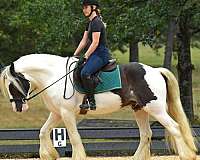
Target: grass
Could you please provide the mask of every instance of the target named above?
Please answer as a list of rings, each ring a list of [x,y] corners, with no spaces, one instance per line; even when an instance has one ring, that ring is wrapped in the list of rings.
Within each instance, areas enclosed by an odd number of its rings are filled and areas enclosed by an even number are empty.
[[[8,99],[4,98],[0,94],[0,128],[41,128],[41,127],[46,120],[49,114],[49,112],[45,107],[42,101],[38,98],[34,99],[36,100],[31,101],[30,108],[27,113],[16,113],[12,112],[12,109],[10,104],[8,101]],[[195,70],[193,70],[193,85],[194,103],[194,107],[195,113],[198,117],[198,113],[200,113],[200,58],[200,50],[196,48],[192,48],[192,61],[195,66]],[[150,47],[142,46],[141,44],[139,48],[140,54],[140,62],[151,66],[162,66],[163,60],[163,54],[164,50],[163,48],[159,50],[157,55]],[[95,116],[91,116],[87,118],[89,119],[95,118],[112,119],[116,119],[131,120],[133,119],[132,112],[129,108],[124,108],[118,112],[106,115],[101,115],[97,117]],[[118,51],[114,51],[116,52],[113,52],[113,57],[117,58],[118,62],[121,63],[128,63],[128,52],[124,54],[122,54]],[[174,73],[176,73],[176,69],[177,60],[173,59],[173,64],[172,69]],[[82,116],[78,119],[79,121],[84,118],[86,117]],[[63,125],[62,123],[61,126]]]

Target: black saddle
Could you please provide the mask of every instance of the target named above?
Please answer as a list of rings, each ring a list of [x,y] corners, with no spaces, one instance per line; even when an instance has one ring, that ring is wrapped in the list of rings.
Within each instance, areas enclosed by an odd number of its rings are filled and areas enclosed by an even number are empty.
[[[116,63],[116,59],[112,59],[108,61],[110,62],[99,70],[101,71],[106,72],[111,72],[116,69],[117,65]]]

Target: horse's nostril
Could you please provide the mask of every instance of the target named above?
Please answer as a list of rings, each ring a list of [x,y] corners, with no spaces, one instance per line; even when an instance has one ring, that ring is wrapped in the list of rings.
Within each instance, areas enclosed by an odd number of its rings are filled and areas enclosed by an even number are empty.
[[[21,108],[17,108],[17,112],[22,112],[22,108],[20,107]]]

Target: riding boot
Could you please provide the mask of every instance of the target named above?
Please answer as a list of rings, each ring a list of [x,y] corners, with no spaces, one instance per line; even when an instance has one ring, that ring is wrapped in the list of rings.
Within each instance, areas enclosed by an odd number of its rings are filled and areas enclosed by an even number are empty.
[[[81,109],[88,110],[89,108],[88,98],[86,94],[83,99],[82,104],[79,106]]]

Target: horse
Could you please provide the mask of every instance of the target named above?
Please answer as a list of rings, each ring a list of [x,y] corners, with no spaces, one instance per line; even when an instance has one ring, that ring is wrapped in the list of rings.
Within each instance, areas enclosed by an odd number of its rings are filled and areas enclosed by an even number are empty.
[[[163,68],[156,68],[140,63],[133,62],[128,64],[120,65],[120,73],[122,77],[122,88],[117,91],[108,91],[104,93],[95,94],[95,98],[97,107],[96,110],[89,110],[85,116],[90,115],[101,115],[117,111],[124,107],[131,107],[140,131],[140,143],[133,157],[134,160],[150,160],[151,155],[150,148],[152,133],[149,122],[149,116],[151,116],[163,125],[169,133],[170,138],[169,138],[173,148],[179,156],[181,160],[195,160],[197,150],[192,132],[182,106],[180,99],[178,83],[172,72]],[[75,70],[77,58],[73,57],[63,57],[54,55],[42,54],[32,54],[21,57],[10,65],[5,67],[1,74],[1,89],[9,99],[15,112],[24,112],[28,110],[28,101],[32,92],[40,91],[40,95],[50,113],[48,118],[40,130],[39,139],[40,137],[40,147],[39,151],[41,160],[53,160],[58,159],[59,155],[54,147],[50,138],[50,131],[59,124],[61,120],[63,121],[67,130],[70,142],[72,146],[72,160],[84,160],[87,158],[76,124],[76,119],[80,114],[80,110],[79,106],[82,102],[84,94],[74,91],[73,86],[70,82],[74,82],[73,75],[73,68]],[[68,99],[63,98],[63,90],[66,87],[67,95],[72,97]],[[126,94],[132,100],[128,101],[137,103],[129,103],[125,104]],[[71,67],[71,71],[66,75],[66,62],[68,61],[67,68]],[[65,85],[65,80],[63,76],[67,76],[68,78],[66,86]],[[44,88],[53,82],[57,82],[46,88]],[[139,109],[134,109],[134,106],[139,106]]]

